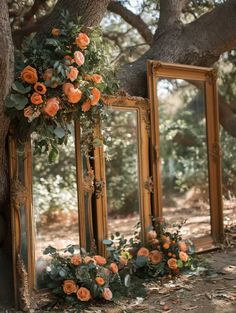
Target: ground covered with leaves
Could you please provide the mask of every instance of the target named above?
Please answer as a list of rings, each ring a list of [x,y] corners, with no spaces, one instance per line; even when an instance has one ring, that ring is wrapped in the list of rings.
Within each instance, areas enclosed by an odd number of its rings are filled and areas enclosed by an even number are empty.
[[[98,303],[92,303],[88,306],[77,309],[70,307],[62,307],[55,298],[48,298],[44,296],[37,296],[39,304],[37,309],[32,309],[29,313],[36,313],[47,312],[56,313],[60,312],[71,313],[79,312],[84,313],[122,313],[143,312],[147,313],[164,312],[182,313],[187,312],[228,313],[236,313],[236,229],[226,234],[228,239],[225,246],[220,250],[203,254],[199,256],[200,260],[198,270],[194,273],[186,275],[182,275],[173,280],[166,278],[159,280],[144,281],[138,278],[133,279],[129,290],[121,295],[115,295],[113,302],[109,302],[102,301]],[[17,312],[11,310],[0,308],[0,312],[4,313]]]

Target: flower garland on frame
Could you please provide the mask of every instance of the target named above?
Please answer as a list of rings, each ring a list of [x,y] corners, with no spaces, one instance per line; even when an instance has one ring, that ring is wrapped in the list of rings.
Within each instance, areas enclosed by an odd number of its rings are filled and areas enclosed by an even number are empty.
[[[72,133],[73,121],[79,120],[82,131],[81,141],[83,150],[88,153],[94,146],[102,145],[104,138],[95,138],[94,129],[106,116],[103,102],[101,98],[102,93],[111,94],[117,89],[117,82],[114,76],[114,72],[108,64],[105,48],[100,30],[95,28],[84,29],[82,25],[69,21],[68,13],[64,12],[61,19],[61,23],[58,27],[51,30],[51,34],[40,43],[35,39],[28,41],[17,58],[15,80],[5,103],[7,115],[13,120],[17,120],[23,128],[32,128],[37,134],[34,141],[36,153],[48,153],[50,162],[53,162],[58,156],[58,145],[66,144],[68,135]]]

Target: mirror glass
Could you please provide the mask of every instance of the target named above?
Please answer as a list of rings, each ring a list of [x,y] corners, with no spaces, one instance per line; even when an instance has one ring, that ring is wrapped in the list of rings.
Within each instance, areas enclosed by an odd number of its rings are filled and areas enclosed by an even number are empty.
[[[128,238],[134,234],[135,227],[140,220],[140,205],[139,174],[139,169],[138,164],[139,160],[138,147],[139,142],[138,135],[138,114],[136,110],[126,109],[112,108],[109,115],[109,119],[105,125],[111,135],[111,141],[106,152],[106,168],[107,200],[108,222],[108,235],[118,232]]]
[[[79,245],[78,209],[77,198],[76,167],[75,146],[74,136],[69,136],[67,146],[60,146],[60,156],[58,160],[49,165],[47,154],[33,155],[33,199],[35,230],[35,256],[36,276],[37,288],[43,287],[42,283],[43,279],[41,274],[43,269],[47,263],[47,257],[43,255],[44,249],[50,245],[58,249],[62,249],[70,244]]]
[[[174,222],[186,220],[182,229],[183,237],[192,239],[210,235],[211,230],[210,221],[209,187],[208,170],[208,160],[205,111],[205,91],[204,82],[187,81],[180,79],[174,79],[158,78],[157,83],[158,110],[159,118],[160,148],[162,195],[163,216],[169,221]]]

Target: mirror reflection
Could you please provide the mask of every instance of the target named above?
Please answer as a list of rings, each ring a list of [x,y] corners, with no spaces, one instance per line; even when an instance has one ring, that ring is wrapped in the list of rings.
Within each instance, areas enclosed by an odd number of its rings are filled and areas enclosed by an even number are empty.
[[[42,155],[33,156],[33,199],[34,209],[35,231],[35,253],[36,275],[37,287],[40,288],[42,279],[41,275],[42,269],[46,266],[47,260],[43,253],[44,249],[50,245],[58,249],[62,249],[70,244],[79,245],[78,212],[77,196],[76,173],[76,166],[75,149],[74,136],[69,136],[67,146],[60,146],[60,157],[58,161],[49,165],[47,155]]]
[[[113,108],[110,113],[106,126],[111,134],[111,141],[108,147],[106,166],[107,201],[108,221],[108,233],[109,237],[114,231],[119,232],[127,238],[133,235],[136,226],[140,219],[139,179],[138,164],[138,133],[137,110],[125,110],[117,108]]]
[[[197,238],[205,235],[209,235],[211,230],[210,223],[210,213],[209,194],[208,171],[207,143],[206,130],[205,105],[205,96],[204,83],[200,82],[188,81],[180,79],[169,79],[159,78],[157,82],[157,89],[159,120],[160,144],[161,171],[163,216],[169,221],[174,222],[187,219],[183,229],[184,238]]]

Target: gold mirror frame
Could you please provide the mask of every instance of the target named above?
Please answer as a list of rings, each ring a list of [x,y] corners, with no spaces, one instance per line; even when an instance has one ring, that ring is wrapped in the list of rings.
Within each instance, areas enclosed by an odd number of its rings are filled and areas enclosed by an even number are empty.
[[[194,240],[197,251],[203,251],[216,248],[218,242],[223,241],[223,222],[221,168],[221,153],[219,139],[219,119],[216,80],[217,76],[214,69],[208,68],[166,63],[158,61],[153,61],[149,60],[147,64],[147,71],[149,98],[151,103],[151,142],[152,146],[151,153],[154,189],[153,204],[153,212],[155,217],[163,217],[162,206],[161,166],[160,153],[160,139],[158,109],[158,99],[156,89],[158,78],[166,78],[191,80],[203,82],[205,86],[206,111],[205,118],[206,116],[208,159],[209,193],[211,226],[211,235]]]
[[[150,129],[149,116],[150,109],[149,108],[149,101],[140,97],[120,96],[104,96],[103,100],[108,107],[113,109],[131,111],[137,112],[138,149],[138,155],[139,165],[138,166],[140,198],[140,210],[141,232],[142,239],[145,240],[145,233],[147,228],[151,226],[151,195],[152,189],[149,183],[150,181],[149,154],[149,133]],[[95,167],[95,177],[98,170],[99,174],[100,172],[99,179],[103,176],[103,181],[105,185],[104,192],[96,211],[97,213],[98,231],[97,233],[99,252],[105,255],[105,248],[101,240],[108,237],[107,214],[106,184],[105,171],[105,161],[100,148],[95,155],[95,163],[98,163]],[[103,201],[103,205],[101,205],[101,201]]]

